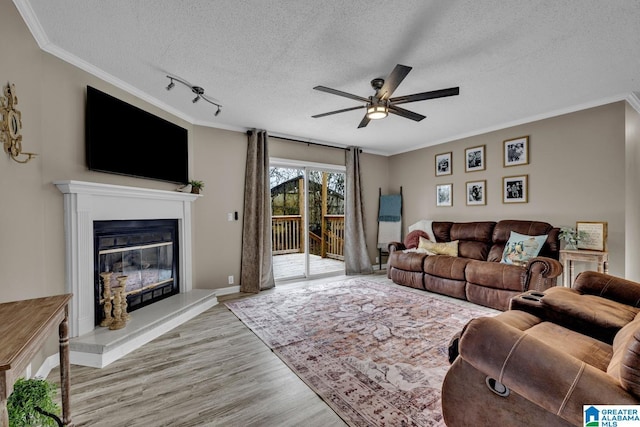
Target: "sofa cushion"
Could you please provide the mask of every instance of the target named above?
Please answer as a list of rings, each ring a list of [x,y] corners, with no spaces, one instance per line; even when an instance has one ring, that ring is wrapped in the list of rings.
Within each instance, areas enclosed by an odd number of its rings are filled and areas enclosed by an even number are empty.
[[[429,252],[429,254],[442,255],[447,255],[455,257],[459,256],[458,255],[458,241],[434,243],[422,237],[421,238],[417,249],[423,249]]]
[[[470,261],[465,258],[454,257],[445,255],[436,255],[432,256],[427,256],[423,262],[424,273],[434,276],[461,281],[465,281],[465,268]]]
[[[451,226],[450,234],[450,240],[460,240],[458,255],[462,257],[479,260],[486,260],[489,252],[493,230],[496,223],[489,221],[483,222],[455,223]]]
[[[606,372],[613,353],[612,346],[589,336],[571,330],[551,322],[542,322],[525,331],[526,333],[551,346],[573,356],[598,369],[604,372]]]
[[[493,230],[492,241],[494,245],[491,246],[487,261],[498,262],[502,259],[505,245],[509,239],[512,231],[522,234],[535,236],[547,234],[548,238],[540,252],[540,256],[547,256],[558,260],[558,229],[554,228],[547,222],[518,220],[502,220],[497,223]]]
[[[421,253],[406,253],[399,251],[393,251],[389,256],[388,262],[391,267],[402,270],[422,273],[423,269],[423,260],[428,255]]]
[[[573,289],[561,287],[553,287],[544,291],[544,297],[542,297],[540,309],[544,311],[546,319],[611,344],[614,338],[624,326],[633,321],[640,311],[638,308],[594,295],[582,294]]]
[[[430,240],[428,233],[422,230],[415,230],[408,233],[404,240],[404,246],[408,249],[417,248],[419,244],[420,237]]]
[[[482,261],[471,260],[466,268],[466,278],[467,282],[495,289],[503,289],[522,292],[525,291],[522,284],[522,280],[524,273],[524,267],[515,265],[496,263],[490,263]]]
[[[532,258],[536,257],[547,239],[547,234],[535,236],[525,235],[512,231],[508,240],[505,245],[501,262],[507,264],[524,265]]]
[[[447,242],[456,239],[451,239],[450,231],[454,223],[452,222],[432,221],[432,231],[436,239],[436,242]]]
[[[631,322],[621,329],[616,336],[613,343],[613,355],[607,369],[607,373],[620,382],[621,386],[630,393],[640,397],[640,319]]]

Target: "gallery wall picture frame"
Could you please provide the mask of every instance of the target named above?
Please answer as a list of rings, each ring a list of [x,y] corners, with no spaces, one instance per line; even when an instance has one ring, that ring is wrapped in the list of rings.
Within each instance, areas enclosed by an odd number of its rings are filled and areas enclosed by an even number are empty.
[[[482,180],[478,181],[472,181],[466,182],[466,205],[470,206],[481,205],[486,205],[486,180]]]
[[[525,165],[529,163],[529,135],[503,141],[503,166],[506,167]]]
[[[507,176],[503,177],[503,203],[528,203],[528,175],[519,175],[517,176]]]
[[[485,145],[480,145],[482,146],[472,147],[465,149],[465,172],[471,172],[485,170],[486,166],[485,159]]]
[[[605,251],[606,249],[607,232],[608,222],[578,221],[576,223],[576,230],[581,237],[577,244],[578,249],[582,249],[598,251]]]
[[[453,206],[453,186],[452,182],[447,184],[440,184],[436,186],[436,207],[449,207]]]
[[[435,175],[437,176],[452,175],[452,152],[446,152],[448,153],[435,154]]]

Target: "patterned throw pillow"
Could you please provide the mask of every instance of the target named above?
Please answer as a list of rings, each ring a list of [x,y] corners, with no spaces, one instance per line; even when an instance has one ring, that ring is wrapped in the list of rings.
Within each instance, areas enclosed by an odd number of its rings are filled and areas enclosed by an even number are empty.
[[[547,239],[547,235],[532,236],[520,234],[516,232],[512,231],[509,239],[505,245],[501,262],[506,264],[523,265],[527,263],[532,258],[538,255],[544,244]]]
[[[446,242],[436,243],[430,241],[420,236],[420,242],[418,248],[423,249],[434,254],[447,255],[457,257],[458,255],[458,240],[450,242]]]

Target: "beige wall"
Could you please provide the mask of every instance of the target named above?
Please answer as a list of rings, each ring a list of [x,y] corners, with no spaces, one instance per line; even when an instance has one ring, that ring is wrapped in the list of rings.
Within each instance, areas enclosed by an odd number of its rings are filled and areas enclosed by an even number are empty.
[[[624,276],[625,235],[625,102],[612,104],[534,122],[390,157],[390,186],[403,186],[405,197],[405,225],[421,219],[464,221],[512,219],[529,219],[546,221],[556,226],[575,226],[576,220],[593,221],[607,221],[609,228],[610,272]],[[503,168],[503,141],[526,135],[530,137],[530,164],[521,166]],[[529,202],[525,204],[502,204],[502,177],[507,176],[528,174],[529,184]],[[486,145],[486,170],[466,173],[464,167],[464,149],[480,145]],[[466,181],[487,180],[487,206],[465,206]],[[453,207],[435,207],[435,186],[442,183],[453,183]],[[435,177],[435,154],[453,152],[453,175]]]

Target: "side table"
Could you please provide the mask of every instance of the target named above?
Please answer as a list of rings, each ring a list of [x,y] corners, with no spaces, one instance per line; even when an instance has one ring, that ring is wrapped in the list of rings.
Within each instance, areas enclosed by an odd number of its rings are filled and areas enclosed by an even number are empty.
[[[559,260],[563,267],[563,287],[570,287],[573,285],[574,277],[574,262],[578,262],[597,263],[597,271],[601,273],[608,273],[608,251],[599,251],[576,249],[564,249],[560,251]]]
[[[53,296],[0,304],[0,426],[8,426],[8,415],[6,407],[7,399],[13,389],[13,385],[19,376],[23,374],[31,360],[46,341],[48,336],[57,329],[59,334],[61,391],[62,402],[63,424],[67,426],[72,426],[70,411],[69,343],[68,328],[68,303],[72,296],[71,294]]]

